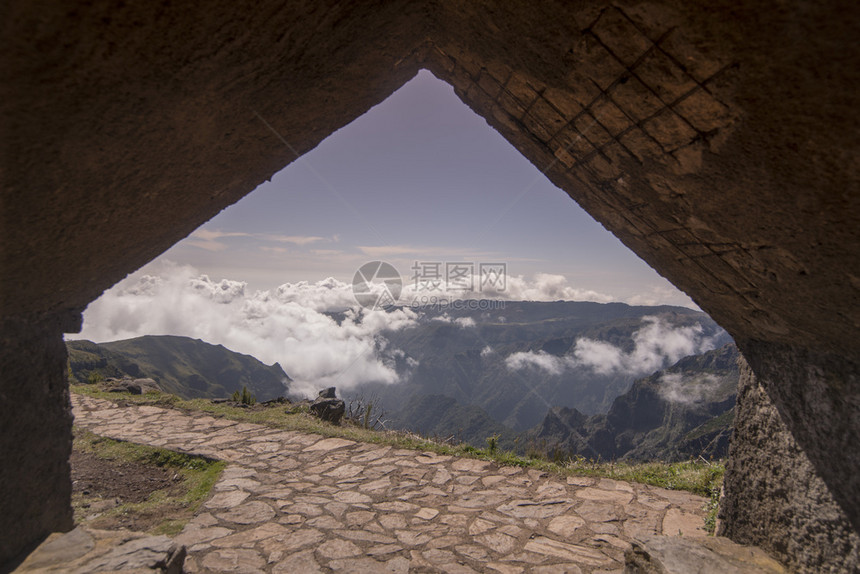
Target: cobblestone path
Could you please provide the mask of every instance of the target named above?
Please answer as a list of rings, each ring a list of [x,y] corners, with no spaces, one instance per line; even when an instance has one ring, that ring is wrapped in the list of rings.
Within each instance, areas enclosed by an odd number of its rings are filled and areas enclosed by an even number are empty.
[[[121,407],[107,401],[72,394],[75,424],[99,435],[222,459],[229,463],[208,501],[175,539],[188,547],[187,572],[293,573],[314,572],[372,573],[443,572],[621,573],[629,539],[642,534],[703,535],[704,498],[687,493],[607,479],[556,476],[538,470],[499,466],[490,462],[401,449],[261,426],[149,406]]]

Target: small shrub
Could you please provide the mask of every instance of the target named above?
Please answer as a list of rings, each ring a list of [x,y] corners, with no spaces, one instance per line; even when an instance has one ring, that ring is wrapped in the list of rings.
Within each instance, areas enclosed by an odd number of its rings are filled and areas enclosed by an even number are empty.
[[[235,402],[250,406],[256,404],[256,400],[255,396],[248,391],[247,387],[243,385],[241,393],[237,390],[231,396],[231,400]]]
[[[487,447],[490,454],[495,454],[497,450],[498,444],[499,435],[497,434],[486,438]]]
[[[88,376],[86,381],[90,384],[96,384],[101,382],[105,379],[102,374],[96,371],[92,371]]]
[[[379,405],[379,400],[375,395],[367,398],[363,395],[350,398],[347,403],[344,416],[349,421],[364,429],[372,430],[385,429],[385,422],[383,419],[385,415],[385,411]]]

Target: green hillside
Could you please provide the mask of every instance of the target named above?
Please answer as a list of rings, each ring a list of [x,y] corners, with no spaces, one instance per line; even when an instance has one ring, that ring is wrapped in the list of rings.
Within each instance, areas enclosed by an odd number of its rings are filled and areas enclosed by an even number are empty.
[[[245,386],[261,401],[286,395],[290,379],[278,363],[268,366],[251,356],[234,352],[220,345],[213,345],[200,340],[176,336],[144,336],[139,338],[98,344],[84,340],[67,341],[71,379],[85,384],[93,375],[101,378],[129,376],[135,378],[151,377],[167,392],[186,398],[225,398]]]
[[[479,406],[459,404],[455,399],[440,395],[414,395],[404,407],[397,412],[396,418],[391,421],[393,428],[408,430],[444,441],[450,438],[456,443],[464,442],[479,448],[485,447],[488,437],[497,437],[497,447],[507,450],[515,450],[515,433],[492,419]]]

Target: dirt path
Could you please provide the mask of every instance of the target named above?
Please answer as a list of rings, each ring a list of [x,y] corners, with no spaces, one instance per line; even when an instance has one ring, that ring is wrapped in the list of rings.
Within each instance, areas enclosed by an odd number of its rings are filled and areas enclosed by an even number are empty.
[[[293,432],[148,406],[120,407],[107,401],[72,394],[76,425],[100,435],[217,458],[230,462],[202,510],[176,539],[188,547],[187,572],[326,572],[432,572],[573,573],[622,572],[624,551],[630,538],[642,534],[703,535],[704,498],[687,493],[607,479],[559,477],[536,470],[497,466],[493,463]]]

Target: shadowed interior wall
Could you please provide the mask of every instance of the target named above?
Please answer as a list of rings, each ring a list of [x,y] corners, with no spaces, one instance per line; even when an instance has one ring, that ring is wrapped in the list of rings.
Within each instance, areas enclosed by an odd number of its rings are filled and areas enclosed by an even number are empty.
[[[860,570],[860,538],[822,480],[817,476],[806,454],[800,449],[759,381],[746,361],[741,357],[736,420],[731,446],[723,497],[720,506],[720,527],[716,533],[742,543],[765,547],[777,558],[790,565],[794,571],[811,573],[832,572],[854,572]]]
[[[36,323],[11,319],[0,322],[0,443],[0,491],[3,495],[0,510],[2,533],[0,537],[0,572],[3,563],[53,531],[72,529],[70,465],[72,417],[68,391],[66,351],[61,331],[79,328],[79,324],[63,324],[59,321]]]
[[[11,337],[21,336],[11,325],[48,324],[52,317],[80,312],[90,301],[388,95],[424,66],[454,87],[458,95],[560,187],[659,272],[685,291],[735,338],[795,438],[855,529],[860,523],[860,385],[858,381],[860,314],[860,195],[857,188],[858,90],[860,19],[854,2],[833,1],[764,7],[752,1],[693,4],[677,0],[524,4],[450,1],[356,3],[263,1],[250,5],[222,0],[197,7],[182,3],[97,0],[83,7],[59,2],[10,2],[3,8],[0,59],[0,109],[4,139],[0,225],[0,307]],[[4,350],[4,382],[25,380],[32,361]],[[14,526],[32,538],[67,524],[59,519]],[[29,339],[57,362],[51,333]],[[54,392],[45,408],[61,411],[66,400]],[[8,480],[33,481],[24,467]]]

